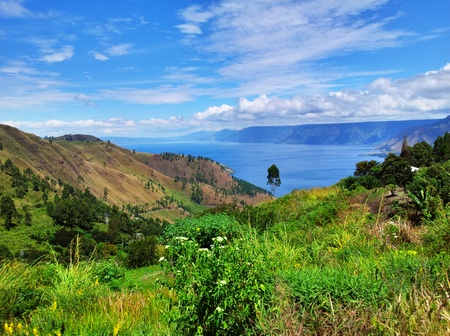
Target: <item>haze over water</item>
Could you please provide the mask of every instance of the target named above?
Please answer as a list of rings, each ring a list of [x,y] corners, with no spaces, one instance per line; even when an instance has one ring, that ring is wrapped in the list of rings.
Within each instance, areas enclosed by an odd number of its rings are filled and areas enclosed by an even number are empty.
[[[355,165],[358,161],[377,159],[376,157],[361,156],[370,152],[374,149],[368,146],[346,145],[346,146],[282,144],[256,143],[206,142],[166,142],[132,143],[128,141],[123,143],[117,142],[116,144],[127,149],[156,154],[167,152],[204,157],[209,158],[225,165],[234,170],[234,176],[252,183],[267,190],[271,190],[267,184],[267,169],[274,163],[280,170],[281,185],[276,191],[276,196],[281,196],[287,194],[295,189],[307,189],[315,187],[326,187],[334,184],[343,178],[352,175],[355,169]]]

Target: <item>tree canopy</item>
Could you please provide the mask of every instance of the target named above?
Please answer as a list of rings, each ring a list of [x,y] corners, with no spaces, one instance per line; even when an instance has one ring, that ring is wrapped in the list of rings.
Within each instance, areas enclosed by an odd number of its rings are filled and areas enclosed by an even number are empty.
[[[275,196],[275,192],[277,187],[281,185],[281,182],[280,175],[278,167],[274,164],[273,164],[268,168],[268,172],[267,179],[268,179],[267,184],[271,186],[271,191],[274,196]]]

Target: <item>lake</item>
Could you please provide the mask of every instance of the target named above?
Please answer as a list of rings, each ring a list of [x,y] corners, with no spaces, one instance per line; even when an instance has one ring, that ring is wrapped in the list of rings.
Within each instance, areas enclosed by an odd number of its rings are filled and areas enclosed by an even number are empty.
[[[138,141],[134,143],[128,139],[122,143],[115,141],[117,145],[127,149],[156,154],[167,152],[189,155],[207,157],[223,164],[235,170],[234,176],[266,189],[271,190],[267,184],[267,169],[274,163],[280,170],[281,186],[276,189],[276,196],[284,195],[295,189],[307,189],[315,187],[323,187],[333,185],[343,178],[353,174],[357,162],[365,160],[381,160],[375,157],[360,156],[373,151],[373,147],[352,145],[338,145],[340,146],[257,143],[204,142],[151,142],[143,143]]]

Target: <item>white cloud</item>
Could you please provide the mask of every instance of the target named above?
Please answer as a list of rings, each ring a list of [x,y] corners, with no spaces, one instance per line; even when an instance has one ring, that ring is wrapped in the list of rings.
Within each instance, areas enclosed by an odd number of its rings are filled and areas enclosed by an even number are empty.
[[[93,52],[89,53],[92,54],[96,60],[104,61],[109,60],[109,59],[110,58],[105,55],[101,53],[97,52]]]
[[[118,45],[112,46],[105,50],[105,53],[110,56],[121,56],[129,54],[133,45],[132,43],[123,43]]]
[[[25,17],[30,15],[30,12],[22,5],[22,1],[18,0],[0,0],[0,17]]]
[[[102,61],[106,61],[110,59],[110,57],[123,56],[128,54],[131,53],[131,49],[133,48],[133,44],[131,43],[123,43],[121,44],[112,46],[106,49],[102,53],[95,51],[90,51],[89,54],[93,56],[96,60]]]
[[[59,51],[55,51],[48,54],[42,56],[40,59],[48,63],[61,62],[72,58],[74,54],[74,48],[71,46],[63,46]]]
[[[79,94],[74,97],[75,100],[84,104],[84,105],[91,106],[96,106],[96,104],[90,100],[90,99],[87,95],[83,94]]]
[[[185,24],[181,24],[176,26],[183,34],[194,35],[202,34],[202,31],[199,25],[208,21],[213,15],[213,13],[204,10],[198,5],[193,5],[179,12],[181,18],[187,22]]]
[[[328,73],[339,73],[343,77],[355,71],[334,68],[332,64],[322,62],[331,57],[341,56],[356,52],[370,52],[386,48],[400,47],[418,36],[415,32],[391,28],[390,24],[396,17],[380,18],[375,11],[380,9],[389,0],[347,0],[343,1],[313,0],[298,1],[286,0],[256,1],[222,0],[203,7],[197,5],[188,7],[179,13],[184,22],[176,27],[189,37],[184,37],[183,42],[192,44],[200,59],[207,57],[212,62],[216,62],[216,82],[228,84],[230,96],[240,91],[244,95],[252,95],[265,93],[276,94],[286,94],[302,89],[317,88],[328,84],[333,78],[328,77]]]
[[[199,26],[194,24],[187,24],[189,23],[185,24],[178,25],[175,27],[179,28],[182,33],[187,34],[202,34],[202,32]]]
[[[54,17],[58,14],[53,11],[49,11],[45,13],[35,12],[28,10],[23,4],[24,0],[0,0],[0,17],[9,18],[32,18],[45,19]]]
[[[450,114],[450,67],[448,64],[437,71],[432,71],[406,79],[394,81],[386,78],[380,78],[367,85],[367,91],[349,90],[303,96],[295,96],[290,98],[272,97],[262,95],[252,100],[240,98],[238,104],[234,106],[225,105],[210,107],[203,112],[197,113],[193,116],[193,119],[215,123],[224,122],[238,122],[242,127],[252,125],[295,124],[352,121],[421,119],[426,118],[443,117]]]

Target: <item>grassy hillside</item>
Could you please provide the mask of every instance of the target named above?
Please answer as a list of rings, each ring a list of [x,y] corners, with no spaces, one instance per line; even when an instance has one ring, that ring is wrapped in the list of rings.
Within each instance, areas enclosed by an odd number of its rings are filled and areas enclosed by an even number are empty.
[[[263,190],[249,184],[242,188],[243,184],[236,180],[219,164],[207,159],[173,155],[171,160],[162,159],[160,155],[137,153],[119,147],[91,136],[73,135],[56,138],[42,139],[34,135],[22,132],[12,127],[0,125],[0,142],[3,148],[0,152],[0,161],[10,159],[22,170],[29,168],[39,175],[56,181],[61,180],[81,190],[88,188],[97,198],[104,198],[108,204],[122,207],[128,205],[138,206],[144,211],[171,210],[172,216],[178,208],[178,219],[186,212],[195,211],[201,206],[213,206],[231,202],[237,202],[243,204],[256,204],[270,198]],[[193,197],[194,191],[202,197]],[[180,177],[177,181],[175,173]],[[186,179],[184,184],[181,179]]]
[[[242,211],[228,206],[229,216],[221,213],[183,220],[167,228],[161,240],[167,246],[157,251],[158,266],[127,270],[121,266],[118,257],[101,261],[78,261],[75,246],[71,265],[66,266],[49,258],[31,267],[18,261],[3,263],[0,267],[0,306],[5,307],[0,314],[6,333],[12,335],[32,334],[99,335],[215,335],[219,334],[292,335],[409,335],[413,334],[442,335],[450,333],[450,285],[448,278],[450,259],[448,243],[442,246],[449,228],[448,213],[434,221],[417,226],[412,225],[397,207],[406,197],[399,193],[393,200],[388,189],[348,191],[333,187],[306,191],[297,191],[269,203]]]

